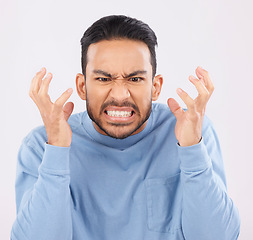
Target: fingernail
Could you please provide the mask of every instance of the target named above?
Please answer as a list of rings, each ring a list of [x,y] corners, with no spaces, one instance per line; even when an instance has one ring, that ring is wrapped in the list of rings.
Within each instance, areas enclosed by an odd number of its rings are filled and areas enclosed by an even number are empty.
[[[73,92],[73,89],[71,88],[66,91],[69,93]]]
[[[178,88],[177,91],[178,94],[181,94],[182,93],[182,89]]]
[[[52,75],[53,74],[49,72],[46,77],[46,78],[50,78]]]
[[[196,78],[192,75],[190,75],[189,78],[190,80],[194,80]]]

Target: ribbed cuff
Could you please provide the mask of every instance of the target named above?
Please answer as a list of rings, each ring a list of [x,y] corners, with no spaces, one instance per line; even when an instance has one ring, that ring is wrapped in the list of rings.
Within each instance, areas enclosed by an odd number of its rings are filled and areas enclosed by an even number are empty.
[[[56,171],[60,171],[69,172],[69,159],[70,147],[61,147],[50,145],[46,143],[45,144],[45,151],[43,156],[42,163],[40,167],[49,170]]]
[[[179,157],[181,162],[181,166],[180,167],[182,171],[188,172],[199,171],[203,170],[207,168],[211,165],[211,161],[206,148],[203,137],[202,137],[201,141],[197,144],[192,146],[184,147],[177,145]]]

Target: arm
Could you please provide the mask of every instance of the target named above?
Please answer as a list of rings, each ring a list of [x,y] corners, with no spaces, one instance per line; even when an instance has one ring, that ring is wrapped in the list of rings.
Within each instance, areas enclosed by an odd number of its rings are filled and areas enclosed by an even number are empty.
[[[69,185],[70,181],[69,170],[69,154],[72,135],[72,131],[67,121],[73,110],[73,103],[65,103],[72,94],[72,89],[68,89],[57,99],[55,103],[52,103],[48,94],[49,85],[53,75],[50,73],[43,79],[46,73],[45,67],[41,69],[32,80],[30,91],[30,96],[38,107],[46,129],[46,133],[44,137],[36,137],[31,134],[24,142],[20,149],[18,160],[16,186],[17,217],[12,229],[11,238],[20,240],[47,239],[71,239],[71,233],[70,192]],[[47,139],[48,144],[44,143]]]
[[[183,189],[182,220],[182,226],[184,235],[186,239],[200,239],[211,240],[215,239],[219,240],[234,240],[238,238],[240,227],[240,222],[238,210],[234,205],[232,199],[227,195],[226,183],[222,158],[218,139],[214,130],[210,124],[206,131],[203,131],[203,137],[200,143],[193,146],[185,147],[178,146],[179,155],[181,162],[181,177]]]
[[[42,158],[35,146],[33,146],[29,143],[23,143],[20,149],[18,159],[16,185],[16,194],[17,216],[12,229],[11,238],[13,240],[54,239],[71,239],[72,230],[71,221],[71,214],[70,209],[71,205],[71,201],[69,185],[70,180],[69,173],[69,148],[65,148],[57,147],[45,144],[45,151]],[[42,162],[37,169],[36,165],[42,160]]]
[[[234,206],[232,201],[227,194],[223,164],[218,140],[215,132],[210,123],[205,124],[204,120],[206,105],[214,90],[213,84],[207,71],[199,67],[195,71],[198,78],[191,76],[189,78],[196,88],[198,92],[197,98],[193,100],[184,90],[178,88],[177,93],[187,106],[187,111],[184,111],[174,99],[168,99],[168,105],[175,116],[177,120],[175,128],[175,134],[179,144],[178,148],[179,156],[181,163],[181,177],[183,188],[183,198],[182,221],[183,229],[186,239],[205,239],[232,240],[237,238],[239,234],[240,223],[238,211]]]

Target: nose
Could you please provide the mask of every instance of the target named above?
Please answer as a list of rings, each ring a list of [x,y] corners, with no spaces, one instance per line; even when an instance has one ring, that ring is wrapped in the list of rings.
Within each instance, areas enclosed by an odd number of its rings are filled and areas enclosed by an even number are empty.
[[[119,80],[117,82],[116,80],[111,88],[110,93],[110,97],[111,97],[119,102],[121,102],[129,98],[130,97],[130,93],[128,88],[125,83]]]

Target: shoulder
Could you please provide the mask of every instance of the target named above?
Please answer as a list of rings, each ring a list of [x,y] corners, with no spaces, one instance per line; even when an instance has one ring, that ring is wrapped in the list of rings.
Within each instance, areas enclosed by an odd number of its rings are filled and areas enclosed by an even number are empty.
[[[18,164],[17,171],[21,172],[20,171],[28,173],[33,175],[36,176],[38,175],[38,168],[41,163],[45,146],[45,144],[47,137],[46,133],[45,128],[44,126],[40,126],[31,130],[25,138],[24,138],[22,143],[19,149],[18,156]]]
[[[85,112],[81,112],[77,113],[71,115],[68,121],[69,124],[72,130],[76,129],[77,128],[81,125],[83,116],[84,115],[86,111]]]
[[[219,138],[214,125],[210,118],[206,115],[205,116],[203,121],[202,130],[202,136],[205,144],[209,153],[212,151],[221,152],[221,148]]]
[[[30,131],[24,139],[23,138],[22,146],[26,146],[35,150],[36,151],[43,150],[44,148],[44,144],[47,140],[47,136],[46,131],[44,126],[38,126]]]

